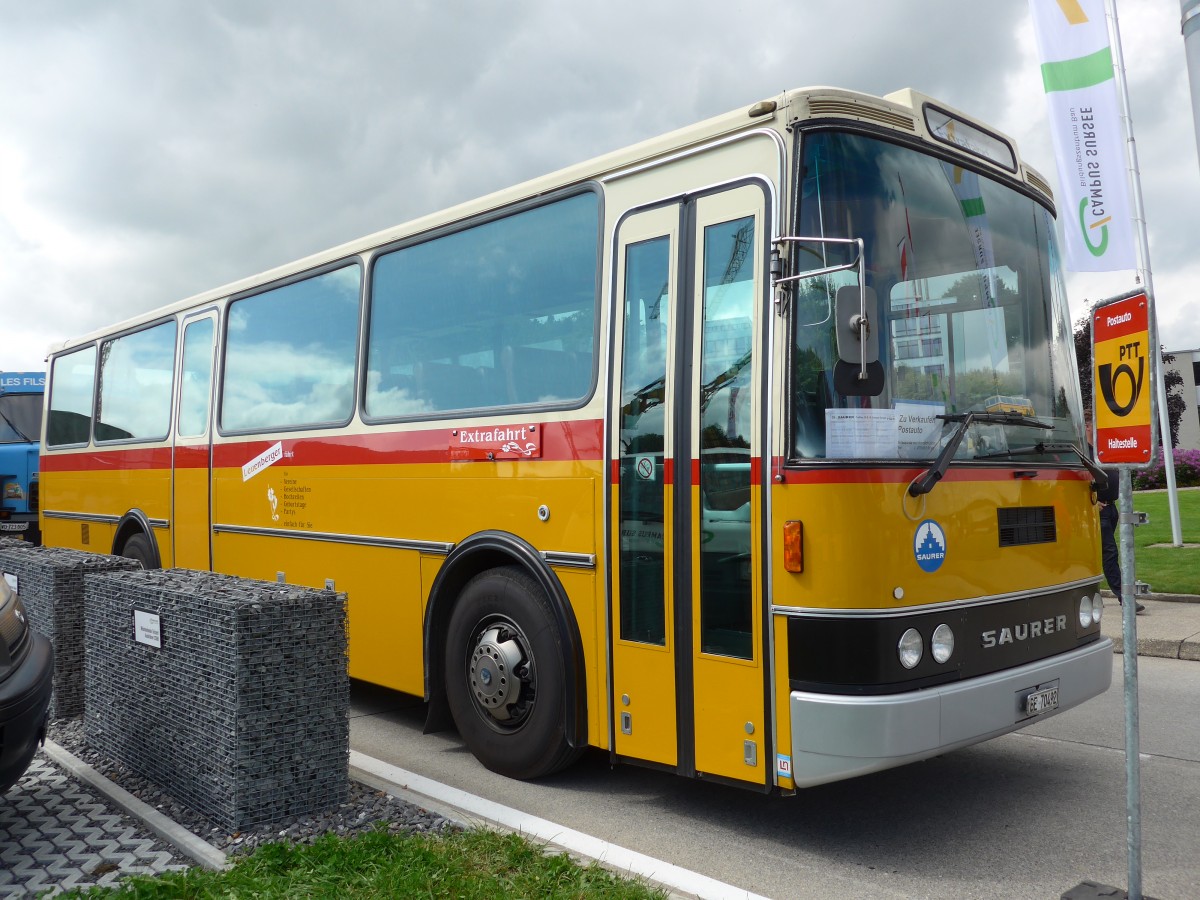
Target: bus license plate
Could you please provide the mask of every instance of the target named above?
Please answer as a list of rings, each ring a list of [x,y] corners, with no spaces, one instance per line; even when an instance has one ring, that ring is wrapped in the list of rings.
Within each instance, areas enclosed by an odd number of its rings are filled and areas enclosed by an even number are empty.
[[[1058,708],[1059,702],[1059,687],[1054,687],[1037,691],[1025,696],[1024,711],[1027,716],[1035,716]]]
[[[27,530],[29,522],[4,522],[0,524],[0,531],[13,532],[22,532]]]

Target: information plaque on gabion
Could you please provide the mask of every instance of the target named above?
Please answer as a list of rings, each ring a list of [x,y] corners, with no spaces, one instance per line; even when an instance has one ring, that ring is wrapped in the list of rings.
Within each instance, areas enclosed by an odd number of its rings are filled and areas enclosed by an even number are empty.
[[[154,781],[170,794],[231,832],[328,809],[348,798],[349,688],[346,660],[346,595],[272,582],[251,581],[210,573],[175,569],[89,577],[85,589],[87,640],[85,734],[91,746]]]
[[[89,553],[63,548],[34,547],[27,544],[25,548],[0,547],[0,572],[14,579],[32,628],[50,640],[55,652],[52,696],[49,715],[51,719],[80,716],[84,708],[84,580],[88,574],[141,569],[136,561],[116,556]]]

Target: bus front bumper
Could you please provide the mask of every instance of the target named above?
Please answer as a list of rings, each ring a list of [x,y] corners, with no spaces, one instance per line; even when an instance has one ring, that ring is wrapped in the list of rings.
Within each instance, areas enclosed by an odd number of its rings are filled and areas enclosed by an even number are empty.
[[[825,694],[795,691],[790,694],[793,778],[797,787],[808,787],[891,768],[924,759],[1008,733],[1071,708],[1106,691],[1112,682],[1112,640],[1104,639],[1065,654],[966,681],[902,694],[865,696]],[[1034,717],[1023,712],[1024,698],[1037,689],[1051,685],[1058,688],[1058,708]]]

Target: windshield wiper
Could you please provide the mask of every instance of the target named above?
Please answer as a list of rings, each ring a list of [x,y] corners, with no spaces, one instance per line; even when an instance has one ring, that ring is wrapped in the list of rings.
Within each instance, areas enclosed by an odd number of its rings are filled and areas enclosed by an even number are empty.
[[[4,413],[2,409],[0,409],[0,416],[4,421],[12,430],[23,441],[27,443],[33,443],[34,441],[29,437],[10,419],[8,415]]]
[[[1019,413],[999,413],[970,411],[964,414],[941,415],[937,417],[946,422],[959,422],[958,426],[930,468],[908,486],[908,492],[912,497],[920,496],[931,491],[944,475],[965,434],[973,422],[988,424],[1017,425],[1045,429],[1053,429],[1053,425]]]
[[[1067,452],[1071,452],[1078,456],[1093,478],[1093,488],[1098,490],[1107,485],[1108,475],[1089,455],[1085,453],[1076,445],[1066,442],[1040,442],[1027,447],[1022,447],[980,455],[978,459],[1005,457],[1011,457],[1022,455]]]

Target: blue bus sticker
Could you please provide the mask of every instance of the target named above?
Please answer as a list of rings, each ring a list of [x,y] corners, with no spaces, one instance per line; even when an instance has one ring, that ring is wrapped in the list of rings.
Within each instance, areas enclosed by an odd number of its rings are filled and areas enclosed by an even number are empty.
[[[914,556],[921,569],[927,572],[934,572],[941,566],[946,556],[947,548],[945,533],[941,527],[936,521],[930,519],[921,522],[916,531],[914,539]]]
[[[790,755],[777,754],[777,776],[785,778],[793,778],[792,765],[792,761]]]

